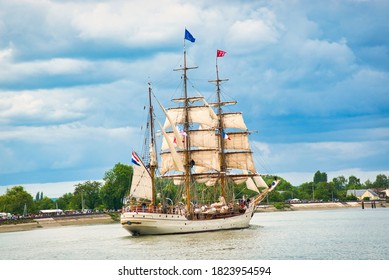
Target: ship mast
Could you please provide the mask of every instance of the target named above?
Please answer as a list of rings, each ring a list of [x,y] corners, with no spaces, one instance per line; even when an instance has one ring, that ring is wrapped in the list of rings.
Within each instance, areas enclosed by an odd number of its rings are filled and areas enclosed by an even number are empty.
[[[184,41],[184,64],[182,68],[174,69],[174,71],[181,70],[183,71],[184,99],[185,100],[184,107],[184,131],[189,136],[185,137],[185,144],[184,148],[185,160],[184,166],[185,170],[184,184],[186,195],[186,201],[187,209],[190,214],[191,210],[191,203],[190,187],[191,179],[190,175],[191,165],[190,147],[189,132],[188,134],[189,128],[189,101],[187,89],[187,70],[195,69],[199,67],[187,67],[186,61],[186,57],[185,38]]]
[[[220,89],[220,83],[223,81],[228,81],[228,79],[221,79],[219,78],[217,58],[216,56],[216,80],[211,80],[208,82],[215,82],[216,84],[217,102],[217,112],[219,117],[218,120],[218,125],[220,148],[220,176],[221,194],[224,198],[228,198],[226,196],[226,169],[227,171],[226,162],[225,149],[224,136],[225,134],[223,124],[223,115],[221,98]]]
[[[149,106],[150,128],[150,145],[149,149],[150,155],[150,165],[149,170],[151,178],[152,186],[152,204],[155,208],[156,204],[155,185],[155,171],[157,166],[156,153],[156,143],[155,138],[154,123],[153,108],[151,98],[151,85],[149,81],[148,84],[148,88]]]

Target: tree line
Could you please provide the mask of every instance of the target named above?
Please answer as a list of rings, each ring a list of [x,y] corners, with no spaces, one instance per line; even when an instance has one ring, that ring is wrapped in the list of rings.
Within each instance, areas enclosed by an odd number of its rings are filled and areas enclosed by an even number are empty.
[[[119,163],[117,163],[113,168],[106,172],[103,179],[104,183],[97,181],[87,181],[83,183],[76,184],[73,193],[66,193],[54,201],[39,191],[34,197],[30,194],[21,186],[16,186],[7,190],[6,194],[0,196],[0,212],[6,212],[18,215],[22,215],[27,207],[28,214],[40,212],[38,210],[49,209],[75,210],[84,209],[100,210],[111,209],[117,210],[122,208],[124,199],[128,194],[133,176],[133,170],[131,166]],[[314,175],[312,181],[304,183],[299,186],[294,186],[283,178],[277,178],[282,180],[275,190],[268,195],[268,202],[284,202],[290,199],[297,198],[301,200],[312,201],[339,201],[354,200],[357,198],[350,196],[346,196],[347,190],[354,189],[379,188],[389,188],[389,177],[383,174],[379,174],[374,182],[367,181],[363,184],[357,177],[353,176],[346,178],[342,176],[337,177],[328,182],[327,173],[318,171]],[[177,197],[178,187],[171,183],[165,180],[158,180],[157,184],[160,188],[160,197],[157,198],[157,204],[164,200],[164,198],[170,198]],[[251,191],[245,188],[245,183],[236,186],[234,193],[234,197],[238,199],[251,196]],[[214,201],[218,198],[209,191],[204,184],[197,184],[195,187],[203,194],[205,201]],[[274,180],[274,176],[263,176],[265,181],[269,184]]]
[[[363,183],[361,183],[360,179],[355,176],[350,176],[347,178],[343,176],[339,176],[332,179],[332,181],[328,181],[328,175],[324,172],[318,171],[314,174],[312,182],[306,182],[298,186],[293,186],[286,180],[282,179],[280,184],[269,196],[269,202],[283,202],[289,199],[297,198],[303,201],[345,201],[356,200],[357,198],[352,195],[347,196],[347,190],[370,189],[385,189],[389,188],[389,176],[382,174],[376,175],[376,179],[373,183],[369,180]]]
[[[101,210],[110,209],[116,210],[121,208],[123,204],[123,200],[129,190],[133,172],[132,167],[118,162],[112,169],[106,172],[103,179],[104,183],[97,181],[87,181],[83,183],[76,184],[73,193],[66,193],[54,201],[40,192],[36,194],[35,199],[21,186],[15,186],[7,190],[5,194],[0,197],[0,212],[5,212],[18,215],[22,215],[27,207],[28,214],[37,213],[41,210],[46,209],[78,210],[83,209]]]

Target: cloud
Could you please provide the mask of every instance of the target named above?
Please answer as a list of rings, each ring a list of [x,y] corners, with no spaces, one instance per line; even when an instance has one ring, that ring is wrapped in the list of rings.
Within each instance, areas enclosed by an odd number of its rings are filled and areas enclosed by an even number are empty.
[[[284,143],[268,144],[268,150],[264,154],[259,150],[256,155],[259,163],[268,172],[278,172],[282,173],[291,172],[302,172],[320,170],[330,172],[351,168],[360,168],[366,170],[378,169],[389,155],[389,150],[386,148],[389,143],[389,139],[380,141],[346,142],[339,141],[333,142],[310,142]],[[265,161],[266,165],[262,164]]]
[[[100,177],[117,162],[129,162],[130,152],[131,148],[129,143],[135,143],[136,139],[140,136],[137,130],[130,127],[111,128],[95,127],[89,127],[79,124],[63,125],[44,127],[20,127],[9,129],[5,132],[0,132],[0,152],[2,155],[2,159],[0,163],[0,169],[2,173],[2,181],[0,184],[7,184],[16,179],[21,183],[28,183],[30,173],[35,172],[41,174],[40,182],[46,182],[51,176],[47,174],[56,170],[66,170],[83,169],[88,165],[87,169],[96,168],[100,171]],[[62,178],[72,179],[65,174],[62,174]]]
[[[278,42],[283,26],[277,22],[275,15],[269,10],[265,8],[261,8],[253,16],[253,18],[235,21],[230,27],[227,34],[227,46],[235,50],[236,53],[246,53],[260,49],[264,46]]]
[[[79,33],[79,37],[83,40],[113,40],[131,47],[149,46],[152,44],[165,44],[177,36],[179,31],[183,34],[182,29],[176,24],[185,21],[189,23],[198,20],[198,15],[199,11],[195,6],[188,4],[184,4],[179,1],[143,1],[141,10],[139,7],[139,3],[134,1],[120,1],[114,6],[109,3],[101,3],[89,5],[83,9],[76,12],[73,17],[72,24]]]
[[[56,124],[76,121],[85,118],[84,111],[89,107],[87,98],[81,98],[64,96],[62,91],[43,91],[24,91],[17,94],[13,92],[7,92],[0,96],[0,124],[7,125],[39,125]]]

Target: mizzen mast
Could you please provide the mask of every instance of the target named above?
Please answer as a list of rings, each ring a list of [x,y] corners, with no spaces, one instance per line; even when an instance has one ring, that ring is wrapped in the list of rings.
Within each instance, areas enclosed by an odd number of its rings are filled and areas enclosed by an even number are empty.
[[[155,182],[154,177],[155,179],[155,171],[157,167],[156,150],[155,132],[154,127],[154,119],[152,102],[151,95],[151,85],[149,81],[148,83],[148,89],[149,107],[150,129],[150,145],[149,149],[150,159],[150,165],[149,170],[151,178],[152,190],[152,205],[155,206],[156,204],[156,199]]]

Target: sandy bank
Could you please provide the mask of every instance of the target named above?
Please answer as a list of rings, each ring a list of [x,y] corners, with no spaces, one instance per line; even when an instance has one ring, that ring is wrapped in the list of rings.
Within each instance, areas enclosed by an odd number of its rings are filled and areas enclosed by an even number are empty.
[[[65,216],[45,218],[37,219],[30,223],[10,224],[4,225],[0,225],[0,232],[10,232],[30,230],[40,228],[55,227],[71,225],[85,225],[107,223],[114,223],[113,219],[109,215],[105,214],[93,214],[95,215],[71,216]]]
[[[304,210],[323,209],[327,209],[344,208],[357,207],[361,207],[359,203],[357,202],[327,202],[325,203],[302,203],[290,204],[291,211],[292,210]]]
[[[305,203],[287,204],[285,208],[281,210],[276,209],[273,205],[260,205],[256,208],[256,212],[262,212],[283,211],[306,210],[327,210],[343,208],[362,208],[361,202],[325,202],[321,203]],[[385,207],[389,207],[388,203],[384,202],[376,202],[376,208]],[[371,202],[365,202],[365,208],[371,208]]]

